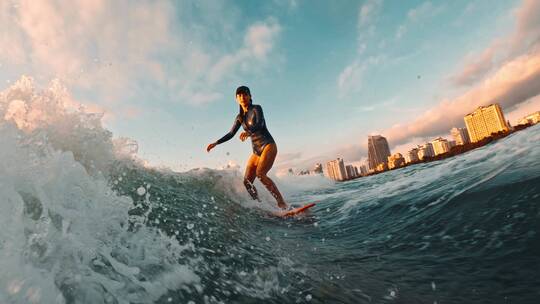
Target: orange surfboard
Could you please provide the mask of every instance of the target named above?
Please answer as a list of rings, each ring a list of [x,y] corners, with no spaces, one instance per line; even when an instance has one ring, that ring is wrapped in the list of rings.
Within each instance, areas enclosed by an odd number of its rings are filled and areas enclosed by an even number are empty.
[[[276,216],[283,217],[291,217],[299,214],[306,211],[312,207],[315,206],[315,203],[310,203],[303,206],[289,210],[278,212],[275,213]]]

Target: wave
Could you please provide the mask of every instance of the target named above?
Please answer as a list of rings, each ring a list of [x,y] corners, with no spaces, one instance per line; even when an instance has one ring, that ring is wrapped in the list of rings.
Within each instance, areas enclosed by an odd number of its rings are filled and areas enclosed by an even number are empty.
[[[250,302],[279,303],[386,303],[390,302],[407,303],[491,303],[500,302],[535,303],[540,280],[535,271],[540,268],[538,227],[540,222],[540,126],[535,126],[481,148],[446,160],[413,166],[343,183],[335,183],[320,176],[280,176],[275,179],[291,204],[315,201],[317,205],[306,216],[285,220],[269,216],[275,202],[269,194],[264,194],[262,204],[250,200],[244,189],[241,173],[235,170],[198,169],[180,173],[163,168],[151,168],[137,157],[137,142],[126,138],[116,138],[101,125],[101,115],[88,112],[85,107],[75,102],[57,81],[43,91],[36,90],[31,78],[24,77],[0,94],[0,190],[2,196],[0,222],[4,226],[0,233],[0,303],[232,303]]]

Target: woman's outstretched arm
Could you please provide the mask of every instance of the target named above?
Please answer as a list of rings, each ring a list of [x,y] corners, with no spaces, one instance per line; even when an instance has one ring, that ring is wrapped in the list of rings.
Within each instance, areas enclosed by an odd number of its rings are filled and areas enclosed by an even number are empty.
[[[236,117],[232,127],[230,131],[221,138],[220,139],[213,143],[208,145],[207,150],[208,152],[217,145],[227,141],[231,139],[236,133],[240,127],[241,125],[241,123],[239,117]]]

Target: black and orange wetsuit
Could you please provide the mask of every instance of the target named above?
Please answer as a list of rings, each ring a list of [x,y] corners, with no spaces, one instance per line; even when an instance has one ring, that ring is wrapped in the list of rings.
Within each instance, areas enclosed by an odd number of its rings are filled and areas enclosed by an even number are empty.
[[[248,110],[244,113],[239,113],[236,117],[232,127],[230,131],[215,143],[220,144],[229,140],[236,134],[241,125],[251,138],[252,143],[253,153],[260,156],[265,146],[270,143],[276,143],[267,129],[261,106],[259,105],[250,104]]]

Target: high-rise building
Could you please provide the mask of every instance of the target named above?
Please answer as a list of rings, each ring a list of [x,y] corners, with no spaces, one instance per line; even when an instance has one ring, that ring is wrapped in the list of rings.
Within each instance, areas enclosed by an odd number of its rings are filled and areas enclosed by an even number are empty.
[[[357,167],[359,174],[360,175],[364,175],[368,173],[367,167],[364,165],[359,165],[361,166],[357,166]]]
[[[353,165],[346,165],[345,167],[347,176],[347,180],[348,179],[354,178],[358,176],[358,174]]]
[[[438,155],[443,154],[450,151],[450,146],[447,140],[443,138],[439,137],[432,141],[433,151],[434,151],[434,155]]]
[[[475,143],[487,137],[491,136],[492,133],[503,132],[509,131],[509,127],[501,109],[498,104],[491,104],[493,105],[479,107],[472,113],[466,115],[464,119],[471,142]]]
[[[391,169],[397,168],[401,167],[405,165],[405,160],[402,155],[401,153],[396,153],[389,157],[388,158],[388,168]]]
[[[466,128],[457,128],[455,127],[451,129],[451,134],[454,139],[456,143],[456,145],[463,145],[471,142]]]
[[[431,143],[427,143],[423,145],[418,147],[418,158],[421,160],[425,160],[423,159],[427,157],[431,157],[435,156],[433,147]]]
[[[382,163],[387,164],[387,157],[391,155],[388,143],[385,137],[378,135],[373,136],[368,136],[368,163],[370,169],[376,169],[379,164]]]
[[[342,181],[346,179],[347,175],[343,161],[344,160],[340,158],[336,158],[338,159],[327,162],[326,167],[326,176],[333,180]]]
[[[418,155],[418,148],[414,148],[410,150],[409,150],[405,156],[406,163],[409,163],[414,162],[419,160]]]

